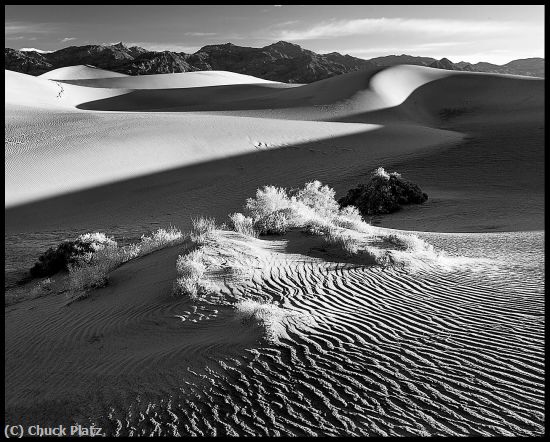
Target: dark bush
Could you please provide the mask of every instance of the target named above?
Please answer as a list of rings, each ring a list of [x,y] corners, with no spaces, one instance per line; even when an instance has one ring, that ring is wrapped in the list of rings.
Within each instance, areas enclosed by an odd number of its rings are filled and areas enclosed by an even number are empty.
[[[391,213],[400,209],[402,205],[413,204],[420,204],[426,201],[428,198],[427,194],[422,192],[419,186],[403,178],[395,172],[388,174],[382,168],[378,168],[372,175],[370,180],[365,184],[360,184],[355,188],[348,191],[347,195],[338,201],[341,207],[352,205],[358,208],[358,209],[363,216],[368,216]]]
[[[50,248],[37,259],[39,259],[30,270],[32,277],[42,277],[51,276],[60,271],[64,270],[68,270],[69,265],[76,264],[78,260],[88,253],[94,252],[93,243],[78,240],[74,241],[66,241],[58,245],[57,248]]]

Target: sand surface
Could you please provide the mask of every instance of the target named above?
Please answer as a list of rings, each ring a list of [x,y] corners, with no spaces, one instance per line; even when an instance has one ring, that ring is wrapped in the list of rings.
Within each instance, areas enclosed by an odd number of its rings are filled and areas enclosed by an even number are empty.
[[[229,279],[215,270],[219,293],[199,301],[171,297],[171,286],[176,276],[174,264],[179,248],[167,249],[128,263],[113,272],[109,287],[95,291],[90,298],[68,305],[63,294],[17,304],[6,309],[6,405],[8,420],[21,415],[27,422],[70,422],[68,416],[84,423],[93,421],[114,435],[438,435],[531,435],[544,433],[544,308],[543,233],[430,234],[425,238],[455,258],[455,264],[433,262],[416,272],[349,265],[333,257],[313,252],[315,242],[299,233],[280,239],[253,240],[235,233],[224,233],[206,253],[218,263],[246,269],[247,278]],[[234,302],[244,302],[244,315],[262,315],[263,324],[243,319]]]
[[[225,231],[210,251],[212,258],[251,270],[250,278],[236,280],[218,275],[219,297],[201,301],[171,296],[180,247],[167,248],[124,264],[112,273],[109,285],[81,301],[67,304],[66,292],[6,306],[6,418],[48,423],[97,422],[111,435],[503,435],[528,436],[544,434],[544,79],[401,66],[344,75],[306,85],[287,85],[227,72],[200,72],[131,77],[85,66],[58,69],[38,77],[6,71],[5,200],[6,286],[10,289],[46,248],[89,231],[102,231],[128,242],[158,227],[189,228],[192,216],[209,215],[224,223],[261,186],[270,184],[292,188],[317,178],[343,195],[380,165],[418,183],[430,196],[426,204],[370,220],[375,225],[423,233],[424,238],[466,265],[445,267],[434,262],[417,270],[361,266],[318,252],[320,245],[303,235],[252,240]],[[242,319],[237,303],[245,313],[268,318],[262,323]]]
[[[223,187],[212,210],[222,217],[255,188],[265,184],[298,185],[306,179],[320,179],[342,193],[362,179],[376,166],[395,167],[406,177],[429,188],[430,200],[426,206],[401,213],[402,218],[422,212],[423,224],[413,230],[456,231],[488,231],[487,223],[477,221],[488,204],[498,220],[496,231],[542,229],[543,214],[543,79],[446,71],[412,66],[398,66],[376,72],[347,74],[307,85],[291,87],[224,72],[190,73],[85,80],[136,87],[140,89],[77,86],[7,71],[6,82],[6,185],[7,233],[84,227],[107,228],[124,223],[135,224],[139,217],[150,216],[163,223],[163,213],[179,213],[186,218],[204,209],[200,203],[212,190],[211,186]],[[205,176],[193,177],[196,164],[204,165]],[[79,70],[65,67],[67,77],[78,77]],[[467,166],[447,161],[454,156],[467,161]],[[117,183],[123,192],[110,192],[109,183]],[[146,213],[135,213],[136,205],[149,207]],[[455,200],[471,204],[466,211]],[[40,221],[28,214],[40,210]],[[239,189],[226,190],[237,180]],[[78,209],[69,201],[80,200]],[[93,202],[102,200],[102,210]],[[147,197],[139,197],[146,186]]]

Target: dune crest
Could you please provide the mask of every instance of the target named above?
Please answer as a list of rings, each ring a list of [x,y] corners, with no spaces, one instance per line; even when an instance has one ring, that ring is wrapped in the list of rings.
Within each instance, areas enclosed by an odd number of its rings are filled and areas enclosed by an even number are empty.
[[[71,80],[79,80],[128,77],[128,75],[103,69],[88,65],[75,65],[77,66],[72,66],[55,69],[40,75],[39,77],[47,79],[60,81]]]

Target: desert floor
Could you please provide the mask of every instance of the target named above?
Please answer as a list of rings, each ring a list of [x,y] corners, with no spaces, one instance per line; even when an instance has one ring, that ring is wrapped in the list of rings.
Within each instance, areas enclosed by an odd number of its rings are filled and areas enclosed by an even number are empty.
[[[356,72],[305,85],[287,85],[227,72],[204,72],[128,77],[85,66],[57,69],[38,78],[6,70],[5,215],[6,291],[15,290],[17,282],[45,249],[86,232],[102,231],[128,243],[159,227],[189,228],[192,216],[212,216],[222,223],[262,186],[270,184],[290,188],[318,179],[342,196],[380,165],[419,184],[430,197],[427,203],[368,221],[379,227],[413,232],[453,258],[453,266],[433,259],[415,271],[355,265],[310,253],[314,246],[296,234],[248,241],[233,232],[221,232],[213,256],[237,249],[236,265],[253,269],[248,281],[221,281],[220,298],[201,302],[171,296],[179,247],[167,248],[129,262],[114,271],[108,286],[69,306],[64,293],[6,305],[6,418],[48,423],[97,422],[110,434],[285,435],[536,435],[544,434],[544,79],[440,70],[415,66],[397,66],[372,72]],[[234,300],[272,305],[262,326],[235,315]]]

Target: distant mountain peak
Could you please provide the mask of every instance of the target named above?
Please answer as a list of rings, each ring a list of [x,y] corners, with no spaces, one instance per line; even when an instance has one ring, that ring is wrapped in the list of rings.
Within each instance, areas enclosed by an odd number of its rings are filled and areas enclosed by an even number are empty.
[[[444,57],[445,58],[439,59],[441,60],[436,60],[428,66],[431,67],[440,69],[451,70],[462,70],[462,68],[458,65],[453,64],[450,60]]]
[[[299,45],[281,40],[280,40],[268,46],[286,47],[293,47],[302,48]]]
[[[111,47],[118,49],[127,49],[127,45],[126,47],[122,42],[119,42],[119,43],[111,45]]]

